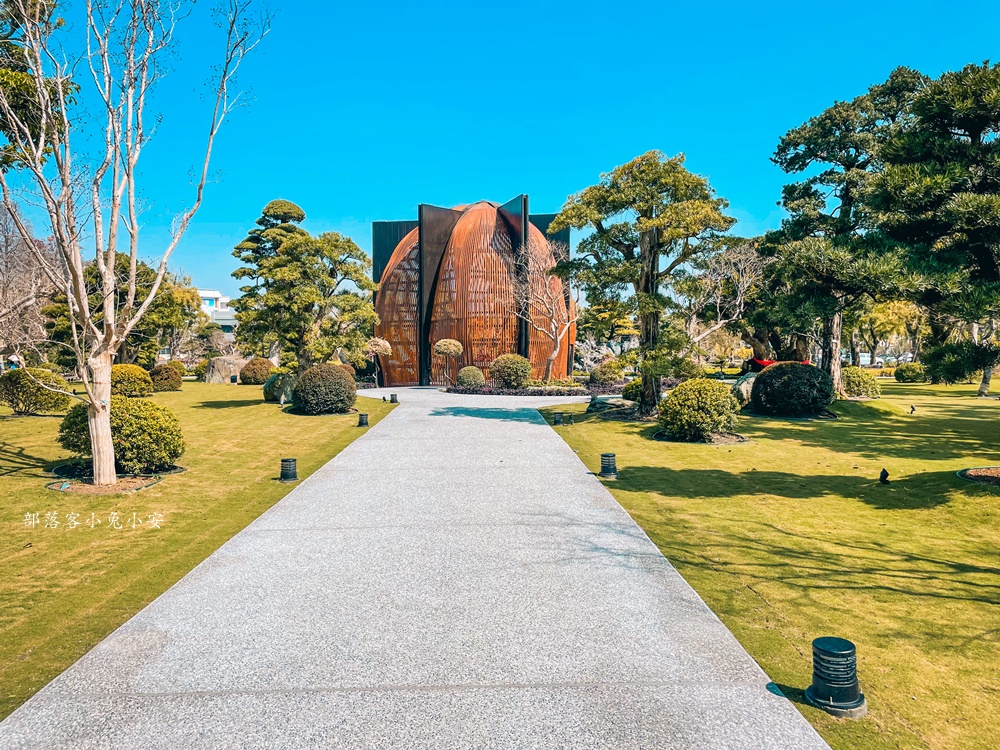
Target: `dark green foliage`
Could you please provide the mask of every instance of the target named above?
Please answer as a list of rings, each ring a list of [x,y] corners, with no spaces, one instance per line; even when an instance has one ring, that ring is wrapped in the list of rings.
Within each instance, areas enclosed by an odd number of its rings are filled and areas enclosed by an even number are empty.
[[[177,370],[177,371],[182,378],[187,374],[187,369],[183,363],[179,360],[175,359],[170,359],[165,364]]]
[[[904,383],[919,383],[926,382],[928,378],[927,376],[926,369],[923,364],[912,362],[900,364],[894,372],[894,376],[897,382]]]
[[[486,381],[483,371],[479,368],[474,366],[465,366],[457,373],[456,384],[462,387],[471,387],[484,386]]]
[[[623,387],[622,392],[622,399],[638,402],[641,396],[642,380],[637,378],[632,380]]]
[[[70,406],[70,397],[64,393],[57,393],[44,387],[39,383],[68,393],[69,387],[68,383],[60,377],[46,369],[36,368],[10,370],[0,376],[0,402],[7,404],[17,415],[27,415],[63,411]]]
[[[948,384],[969,381],[975,373],[979,373],[988,368],[995,367],[1000,360],[1000,346],[989,344],[980,344],[970,341],[948,343],[924,352],[922,358],[926,367],[926,372],[932,383],[943,383]]]
[[[176,368],[164,363],[153,368],[149,373],[153,386],[154,392],[179,391],[182,385],[182,377]]]
[[[842,373],[844,385],[844,392],[849,396],[855,397],[878,398],[882,395],[879,383],[873,375],[860,367],[850,366],[843,368]]]
[[[47,370],[60,376],[64,369],[57,364],[52,362],[40,362],[36,367]]]
[[[356,398],[356,383],[347,371],[339,365],[327,363],[311,367],[302,374],[294,388],[294,403],[297,408],[308,414],[345,413],[354,405]]]
[[[765,369],[755,379],[751,396],[751,403],[753,411],[759,414],[783,416],[814,416],[827,407],[834,399],[833,383],[829,375],[812,365],[790,362],[773,364]]]
[[[137,365],[122,364],[111,366],[111,391],[113,395],[119,395],[129,397],[142,397],[151,395],[154,389],[152,380],[149,373]]]
[[[686,380],[672,390],[659,404],[659,419],[661,427],[676,439],[693,442],[709,441],[713,433],[726,432],[734,429],[738,426],[739,403],[732,395],[728,386],[718,381],[702,378]]]
[[[531,375],[531,365],[528,359],[516,354],[505,354],[496,358],[490,366],[490,377],[498,387],[509,389],[519,389],[525,387]]]
[[[200,381],[204,381],[207,371],[209,363],[209,360],[203,359],[196,364],[192,369],[192,374]]]
[[[274,366],[270,360],[260,357],[255,357],[247,362],[240,371],[239,378],[241,383],[247,385],[262,385],[267,382],[272,373]]]
[[[298,378],[294,373],[278,373],[270,376],[263,386],[263,394],[265,402],[277,403],[281,403],[283,395],[285,403],[291,403],[293,399],[294,388]]]
[[[621,365],[615,360],[610,360],[595,366],[590,373],[590,382],[595,384],[604,385],[612,384],[622,379],[623,375],[623,371]]]
[[[155,473],[170,468],[184,452],[185,446],[179,422],[169,410],[151,401],[112,395],[110,407],[111,429],[118,473],[135,474]],[[81,457],[92,455],[86,404],[78,404],[69,410],[59,429],[59,442],[62,447]]]

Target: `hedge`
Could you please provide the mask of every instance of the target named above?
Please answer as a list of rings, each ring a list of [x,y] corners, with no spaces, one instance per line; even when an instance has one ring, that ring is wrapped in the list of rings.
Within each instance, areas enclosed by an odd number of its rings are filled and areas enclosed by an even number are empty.
[[[730,431],[737,427],[740,405],[730,392],[730,387],[714,379],[694,378],[683,382],[673,389],[659,405],[659,419],[661,427],[675,439],[693,442],[708,442],[714,433]]]
[[[875,377],[869,372],[853,365],[842,368],[842,375],[845,393],[849,396],[871,398],[881,398],[881,388]]]
[[[70,405],[71,399],[67,394],[69,390],[69,384],[60,377],[47,369],[37,368],[19,368],[0,375],[0,402],[7,404],[17,416],[65,411]],[[49,388],[60,389],[67,393],[57,393]]]
[[[928,378],[926,369],[922,364],[911,362],[899,365],[894,372],[894,377],[898,383],[921,383],[926,382]]]
[[[829,375],[813,365],[791,362],[784,362],[771,365],[763,369],[755,380],[751,396],[751,403],[753,411],[760,414],[782,416],[812,416],[818,414],[832,402],[835,396],[832,381]]]

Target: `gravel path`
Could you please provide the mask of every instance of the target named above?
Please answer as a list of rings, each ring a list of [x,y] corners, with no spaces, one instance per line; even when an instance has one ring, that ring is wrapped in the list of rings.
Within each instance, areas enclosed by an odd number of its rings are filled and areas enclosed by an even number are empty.
[[[663,748],[806,749],[827,747],[790,702],[768,690],[768,678],[598,481],[534,409],[569,399],[454,396],[427,389],[399,389],[399,407],[0,724],[0,748],[407,748]]]

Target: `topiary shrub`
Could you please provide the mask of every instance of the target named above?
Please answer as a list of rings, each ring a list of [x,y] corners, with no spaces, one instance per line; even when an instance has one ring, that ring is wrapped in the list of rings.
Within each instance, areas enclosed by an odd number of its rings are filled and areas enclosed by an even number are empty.
[[[154,392],[179,391],[182,385],[182,377],[176,368],[165,364],[155,366],[149,373],[153,386]]]
[[[281,403],[283,396],[286,403],[292,403],[294,394],[294,388],[298,378],[294,373],[278,373],[271,376],[265,383],[263,387],[263,394],[265,402],[277,403]]]
[[[921,383],[926,382],[928,378],[925,367],[919,363],[911,362],[909,363],[904,363],[898,366],[893,374],[896,381],[902,383]]]
[[[112,395],[110,406],[111,429],[117,472],[129,474],[143,474],[163,471],[171,467],[184,452],[185,446],[179,421],[169,410],[151,401]],[[92,455],[86,404],[77,404],[70,409],[60,426],[58,441],[62,447],[81,457]]]
[[[139,366],[128,364],[112,365],[111,372],[111,394],[129,397],[142,397],[151,395],[154,389],[150,374]]]
[[[175,359],[169,359],[165,364],[175,369],[182,378],[187,374],[187,369],[183,362],[179,360]]]
[[[641,378],[636,378],[626,384],[622,390],[622,398],[630,401],[637,402],[641,399],[642,387],[642,382]]]
[[[356,399],[356,383],[343,367],[327,363],[311,367],[304,372],[295,385],[293,395],[295,407],[308,414],[345,413],[352,407]]]
[[[351,377],[351,378],[356,380],[356,370],[354,366],[348,363],[337,363],[337,367],[338,366],[345,370]]]
[[[659,404],[659,421],[662,428],[675,439],[693,442],[708,442],[713,433],[732,431],[738,424],[739,404],[730,391],[730,387],[718,381],[704,378],[695,378],[679,383]]]
[[[751,403],[753,411],[760,414],[792,417],[817,415],[834,400],[833,384],[829,375],[813,365],[791,362],[784,362],[771,365],[763,369],[754,381],[751,397]]]
[[[531,375],[531,365],[529,360],[517,354],[505,354],[496,358],[490,365],[490,377],[500,388],[509,389],[520,389],[525,387]]]
[[[239,379],[242,384],[247,385],[263,385],[271,375],[275,365],[270,360],[260,357],[255,357],[247,362],[242,368],[239,373]]]
[[[198,380],[204,382],[209,364],[209,360],[205,359],[198,362],[192,369],[192,373],[196,378]]]
[[[875,399],[881,397],[881,389],[875,377],[869,372],[861,368],[853,366],[843,367],[842,374],[845,393],[849,396]]]
[[[593,367],[590,373],[590,382],[599,385],[607,385],[615,383],[622,379],[623,373],[621,365],[616,360],[609,360]]]
[[[16,415],[28,415],[63,411],[69,407],[71,399],[66,393],[58,393],[48,389],[53,388],[68,392],[69,386],[67,382],[57,375],[46,369],[38,368],[21,369],[9,371],[0,376],[0,402],[7,404]]]
[[[484,386],[486,381],[483,371],[479,368],[474,366],[465,366],[457,373],[456,384],[461,387],[477,387]]]

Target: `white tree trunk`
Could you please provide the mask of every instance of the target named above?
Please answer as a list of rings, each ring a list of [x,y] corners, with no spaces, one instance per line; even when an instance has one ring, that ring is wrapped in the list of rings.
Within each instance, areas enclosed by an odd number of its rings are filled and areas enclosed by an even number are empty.
[[[88,405],[88,423],[92,449],[93,481],[96,486],[114,485],[117,481],[114,449],[111,430],[110,412],[112,356],[110,352],[104,352],[88,359],[87,368],[91,382],[92,400]]]

